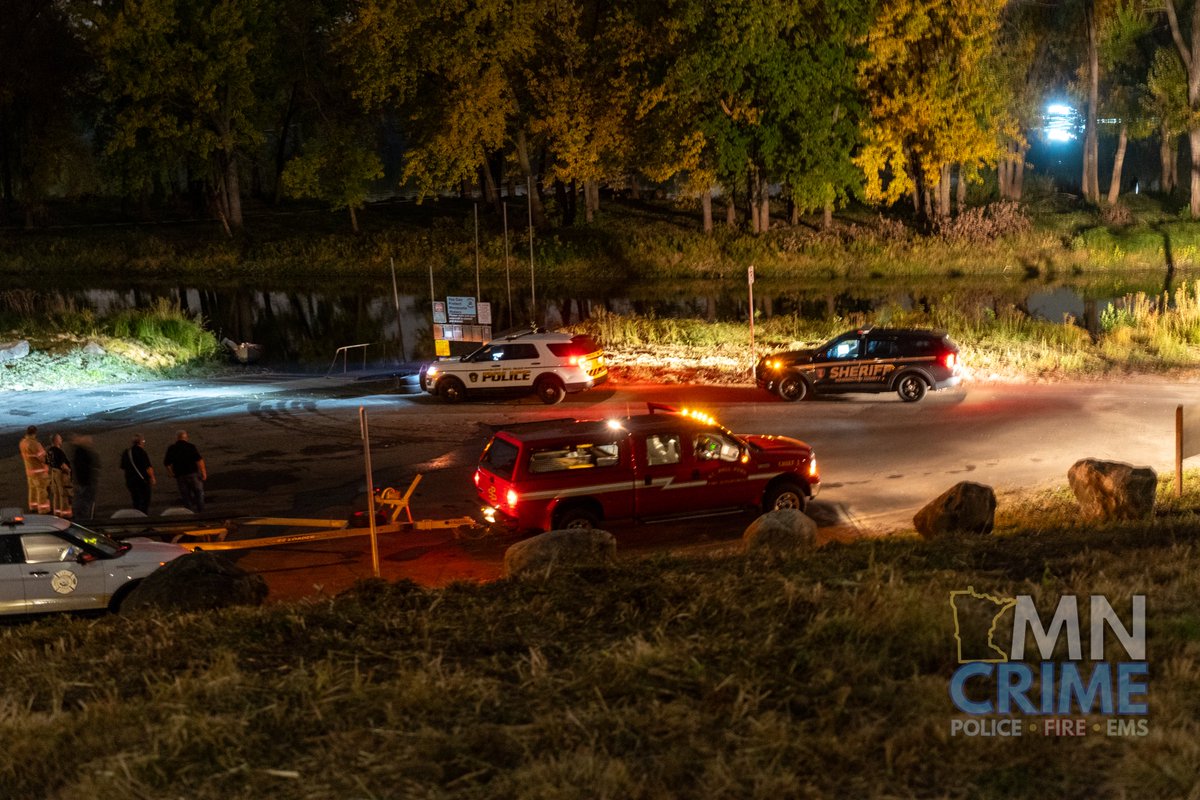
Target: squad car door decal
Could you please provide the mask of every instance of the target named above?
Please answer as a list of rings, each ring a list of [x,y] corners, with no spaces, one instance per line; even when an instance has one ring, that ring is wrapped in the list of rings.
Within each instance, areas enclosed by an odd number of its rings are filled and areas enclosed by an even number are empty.
[[[78,583],[78,579],[74,572],[66,569],[62,569],[51,575],[51,588],[58,594],[67,595],[75,591]]]

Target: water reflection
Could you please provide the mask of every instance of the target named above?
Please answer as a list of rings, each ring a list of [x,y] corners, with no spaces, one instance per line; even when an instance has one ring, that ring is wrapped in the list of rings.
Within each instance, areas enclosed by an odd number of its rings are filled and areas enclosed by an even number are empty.
[[[332,281],[322,284],[283,289],[167,287],[128,289],[40,289],[24,291],[22,303],[43,308],[89,309],[100,315],[131,308],[148,307],[163,298],[203,317],[217,337],[264,345],[262,363],[280,369],[325,370],[340,346],[371,342],[367,357],[373,362],[421,360],[433,355],[430,294],[403,290],[395,297],[391,286],[357,281]],[[927,311],[950,302],[964,309],[1014,306],[1030,315],[1059,323],[1069,320],[1095,330],[1100,315],[1113,299],[1092,299],[1071,286],[950,289],[943,285],[927,290],[846,286],[802,290],[761,282],[755,285],[755,312],[760,318],[788,314],[812,318],[847,317],[890,309]],[[493,332],[527,327],[536,316],[538,323],[552,328],[586,319],[600,309],[617,314],[730,321],[747,319],[748,301],[745,284],[709,284],[629,287],[596,297],[538,297],[537,314],[532,314],[526,297],[507,305],[503,287],[496,291],[484,285],[484,299],[492,302]]]

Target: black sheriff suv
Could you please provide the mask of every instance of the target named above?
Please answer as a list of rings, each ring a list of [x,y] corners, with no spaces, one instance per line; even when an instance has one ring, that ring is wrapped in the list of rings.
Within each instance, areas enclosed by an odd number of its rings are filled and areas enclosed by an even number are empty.
[[[925,330],[870,328],[845,332],[816,348],[776,353],[761,359],[755,368],[756,384],[788,401],[795,401],[826,393],[866,392],[875,393],[895,391],[904,402],[920,401],[928,391],[956,387],[961,381],[961,366],[958,347],[944,332]]]

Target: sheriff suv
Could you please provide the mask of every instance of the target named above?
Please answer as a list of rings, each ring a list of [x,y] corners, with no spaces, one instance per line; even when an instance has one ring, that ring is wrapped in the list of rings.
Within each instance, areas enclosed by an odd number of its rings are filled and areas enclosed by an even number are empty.
[[[813,450],[801,440],[780,436],[734,434],[703,413],[648,403],[650,413],[609,420],[552,420],[498,430],[484,448],[473,479],[487,520],[525,531],[594,527],[603,521],[620,520],[650,521],[663,518],[701,516],[750,508],[802,510],[819,489],[820,478]]]
[[[545,404],[557,404],[569,393],[580,392],[602,384],[607,378],[607,367],[603,352],[590,337],[581,335],[528,331],[496,339],[462,358],[441,360],[423,367],[420,376],[421,388],[450,402],[459,402],[471,394],[498,393],[535,393]]]
[[[55,516],[21,514],[19,509],[2,509],[0,513],[0,615],[27,614],[57,611],[116,610],[138,582],[166,563],[189,552],[184,546],[138,538],[119,543],[104,535]]]
[[[814,349],[777,353],[759,360],[755,372],[757,385],[791,402],[824,393],[861,392],[877,393],[895,391],[904,402],[920,401],[927,392],[956,386],[962,381],[958,346],[943,332],[927,330],[871,328],[846,332]]]

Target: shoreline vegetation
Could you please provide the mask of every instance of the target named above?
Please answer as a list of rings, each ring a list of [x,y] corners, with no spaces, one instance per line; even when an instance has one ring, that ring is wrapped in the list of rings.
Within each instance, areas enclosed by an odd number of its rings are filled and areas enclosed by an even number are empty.
[[[1197,517],[1200,474],[1191,471],[1178,501],[1170,480],[1159,480],[1158,511],[1148,520],[1099,525],[1081,522],[1069,489],[1000,496],[995,534],[923,541],[912,535],[829,544],[815,551],[765,558],[740,555],[734,540],[722,551],[619,559],[616,567],[426,590],[410,582],[366,581],[335,597],[191,614],[44,619],[0,629],[0,739],[0,782],[13,800],[46,797],[185,796],[197,798],[380,796],[521,797],[775,797],[900,796],[1023,798],[1035,792],[1081,797],[1184,797],[1200,782],[1194,747],[1200,728]],[[1022,714],[1021,739],[950,735],[957,713],[947,689],[958,664],[949,594],[969,589],[1002,597],[1031,596],[1039,609],[1052,609],[1060,595],[1103,595],[1125,620],[1134,595],[1148,595],[1149,705],[1145,735],[1112,735],[1103,714],[1087,714],[1087,736],[1065,738],[1040,731],[1045,716]]]
[[[610,202],[595,223],[534,235],[539,299],[586,296],[651,280],[705,285],[718,292],[743,283],[747,264],[756,266],[756,296],[807,292],[831,298],[847,292],[920,294],[919,308],[899,302],[868,312],[815,316],[775,315],[759,304],[755,321],[756,353],[815,344],[850,327],[917,326],[946,330],[960,344],[971,380],[1053,380],[1135,373],[1179,375],[1200,367],[1200,222],[1183,221],[1158,200],[1132,196],[1126,225],[1105,224],[1103,214],[1048,196],[1022,206],[1001,203],[966,212],[934,233],[916,234],[905,222],[862,210],[840,214],[833,229],[780,223],[758,237],[720,226],[711,237],[696,229],[693,210],[681,204]],[[256,238],[226,239],[204,225],[176,225],[0,233],[0,271],[10,287],[0,291],[0,340],[29,339],[32,355],[0,366],[0,388],[35,389],[223,374],[232,369],[214,335],[198,320],[166,304],[105,318],[75,307],[48,309],[39,306],[36,285],[69,286],[86,278],[94,285],[177,285],[181,282],[301,282],[315,275],[354,279],[390,292],[390,259],[403,281],[424,286],[432,260],[440,286],[474,286],[475,254],[470,202],[446,200],[421,205],[386,203],[364,210],[362,235],[339,234],[321,211],[306,214],[303,232],[297,232],[293,213],[256,225]],[[751,363],[747,323],[615,315],[594,308],[590,317],[567,327],[595,335],[611,354],[614,379],[736,383],[748,379]],[[1021,305],[1029,290],[1068,287],[1086,298],[1118,298],[1084,327],[1079,319],[1040,320]],[[487,288],[505,273],[503,232],[486,218],[481,227],[480,261]],[[510,230],[512,254],[529,247],[524,229]],[[88,340],[105,349],[102,356],[82,352]],[[522,258],[514,255],[511,264],[524,281]]]

